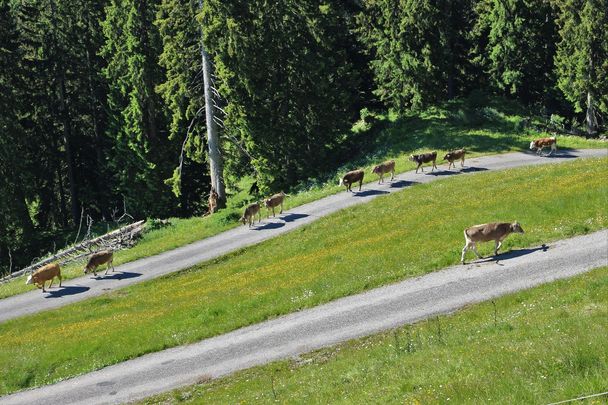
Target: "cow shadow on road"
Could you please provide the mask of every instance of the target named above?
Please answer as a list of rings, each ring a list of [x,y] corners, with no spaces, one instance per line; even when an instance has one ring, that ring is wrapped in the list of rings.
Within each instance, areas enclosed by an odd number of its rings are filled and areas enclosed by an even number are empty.
[[[86,292],[90,289],[90,287],[80,286],[62,286],[55,290],[47,290],[48,295],[44,298],[59,298],[65,296],[74,295]]]
[[[534,248],[530,248],[513,250],[496,255],[487,257],[488,258],[481,259],[475,262],[476,263],[498,262],[523,256],[536,252],[540,251],[545,252],[549,250],[549,246],[543,244],[542,246]]]
[[[293,222],[300,219],[305,218],[309,216],[308,214],[304,214],[290,213],[291,214],[287,214],[282,217],[280,217],[280,219],[286,222]]]
[[[417,184],[419,184],[419,182],[409,181],[404,180],[400,180],[390,184],[390,187],[393,188],[403,188]]]
[[[382,190],[370,189],[371,190],[359,191],[355,191],[353,192],[353,196],[358,197],[366,197],[376,195],[390,194],[388,193],[390,192]]]
[[[477,167],[471,166],[471,167],[460,168],[460,172],[465,173],[470,173],[477,172],[486,171],[489,169],[481,167]]]
[[[139,273],[127,272],[117,272],[119,273],[114,272],[116,273],[112,273],[109,275],[100,275],[93,278],[96,280],[120,280],[134,278],[139,277],[143,274]]]
[[[285,222],[268,222],[270,223],[266,223],[263,225],[258,225],[250,229],[257,231],[275,229],[281,228],[281,227],[285,226]]]
[[[462,173],[459,171],[441,170],[437,170],[439,171],[427,172],[424,174],[435,176],[442,176],[457,175]]]

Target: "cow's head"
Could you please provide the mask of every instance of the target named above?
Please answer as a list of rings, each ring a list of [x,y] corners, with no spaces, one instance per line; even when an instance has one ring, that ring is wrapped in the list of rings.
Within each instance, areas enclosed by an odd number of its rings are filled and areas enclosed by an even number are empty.
[[[377,174],[381,174],[381,165],[377,165],[373,168],[372,173]]]
[[[32,274],[30,274],[27,279],[25,284],[28,285],[33,283],[33,279]]]
[[[518,222],[517,221],[512,224],[511,225],[511,230],[515,233],[519,233],[524,234],[524,231]]]
[[[530,150],[534,150],[536,149],[535,145],[535,141],[531,141],[530,144]]]

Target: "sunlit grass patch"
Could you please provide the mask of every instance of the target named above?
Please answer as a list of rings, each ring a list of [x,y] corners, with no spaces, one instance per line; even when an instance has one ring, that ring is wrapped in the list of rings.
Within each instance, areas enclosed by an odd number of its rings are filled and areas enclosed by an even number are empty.
[[[180,389],[140,401],[145,404],[200,403],[209,404],[240,403],[438,403],[496,403],[500,404],[549,403],[606,391],[606,376],[608,372],[608,347],[605,343],[608,332],[608,267],[574,278],[556,282],[472,306],[453,315],[434,318],[365,338],[354,340],[293,359],[273,363],[240,372],[228,377]],[[589,403],[604,403],[605,397]]]
[[[199,340],[280,315],[458,263],[463,242],[462,230],[469,225],[493,221],[519,221],[527,233],[506,238],[503,250],[525,247],[608,227],[606,211],[608,158],[579,160],[567,163],[462,176],[413,187],[334,214],[282,236],[183,271],[58,309],[5,322],[0,327],[0,394],[51,382],[154,351]],[[493,244],[483,244],[480,250],[482,254],[490,254]]]

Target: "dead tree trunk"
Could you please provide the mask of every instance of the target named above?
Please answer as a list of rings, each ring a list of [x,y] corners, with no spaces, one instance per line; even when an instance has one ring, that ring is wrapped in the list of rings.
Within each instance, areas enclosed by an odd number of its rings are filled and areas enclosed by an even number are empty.
[[[217,208],[224,208],[226,205],[226,198],[224,181],[223,176],[223,161],[220,149],[220,145],[219,136],[214,118],[215,112],[214,98],[211,79],[212,71],[212,65],[209,56],[205,50],[201,31],[201,56],[203,73],[204,89],[207,137],[211,184],[218,196],[217,201]],[[203,5],[203,0],[199,0],[199,7],[202,11]]]
[[[587,93],[587,105],[586,116],[587,130],[589,135],[596,135],[598,128],[598,124],[594,106],[593,103],[593,96],[590,90]]]

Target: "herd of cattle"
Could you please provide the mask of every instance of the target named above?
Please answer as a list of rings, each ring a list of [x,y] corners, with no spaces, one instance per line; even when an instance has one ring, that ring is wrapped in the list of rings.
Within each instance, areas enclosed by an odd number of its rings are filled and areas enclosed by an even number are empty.
[[[465,255],[468,250],[473,250],[478,258],[482,258],[476,248],[476,244],[482,242],[495,241],[494,256],[498,253],[504,239],[511,233],[524,233],[523,229],[517,222],[505,223],[490,223],[472,226],[464,230],[465,244],[461,256],[461,263],[465,265]],[[240,221],[244,224],[248,223],[250,228],[255,222],[255,217],[258,216],[258,223],[261,222],[261,213],[262,203],[267,209],[269,218],[271,210],[275,217],[275,208],[280,207],[280,215],[283,211],[283,205],[286,195],[283,191],[259,202],[254,202],[246,207]],[[40,268],[28,277],[26,284],[34,284],[45,292],[45,282],[50,280],[49,289],[55,277],[59,278],[59,286],[61,286],[61,277],[60,266],[56,263],[51,263]],[[106,275],[110,268],[114,271],[112,251],[100,251],[91,255],[84,269],[85,274],[93,272],[96,277],[96,268],[103,264],[107,264]],[[364,171],[359,169],[348,172],[340,180],[339,184],[345,186],[348,192],[353,184],[359,183],[359,191],[361,191],[364,175]],[[549,155],[557,150],[556,137],[549,137],[531,141],[529,150],[536,150],[538,155],[542,155],[542,151],[546,146],[551,149]],[[422,165],[426,163],[432,163],[432,172],[436,167],[437,151],[427,153],[412,155],[408,159],[417,164],[416,174],[420,168],[424,173]],[[390,173],[392,182],[395,172],[395,160],[389,160],[373,167],[372,173],[379,176],[378,184],[383,183],[384,175]],[[448,162],[448,169],[455,165],[455,161],[460,160],[461,167],[464,167],[466,150],[462,148],[448,152],[442,159]]]

